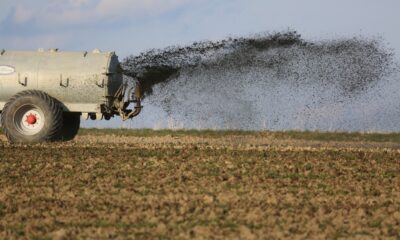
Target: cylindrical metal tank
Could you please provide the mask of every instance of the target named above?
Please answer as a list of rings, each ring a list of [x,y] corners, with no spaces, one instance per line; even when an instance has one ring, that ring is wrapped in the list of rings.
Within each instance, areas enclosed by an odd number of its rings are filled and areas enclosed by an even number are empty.
[[[97,50],[90,53],[86,52],[59,52],[55,49],[48,51],[28,52],[8,51],[0,50],[0,98],[1,128],[10,142],[37,143],[45,141],[71,140],[77,134],[80,124],[81,115],[94,119],[104,119],[108,120],[115,115],[119,116],[124,120],[131,119],[139,114],[142,108],[139,82],[134,86],[124,82],[122,72],[118,58],[113,52],[103,53]],[[129,108],[130,103],[135,103],[134,108]]]
[[[113,103],[113,97],[123,82],[122,73],[117,56],[112,52],[102,53],[97,50],[90,52],[59,52],[56,50],[29,52],[7,51],[4,50],[0,52],[0,111],[8,100],[17,93],[27,90],[39,90],[45,92],[62,103],[64,111],[96,113],[100,113],[102,104],[111,107]]]

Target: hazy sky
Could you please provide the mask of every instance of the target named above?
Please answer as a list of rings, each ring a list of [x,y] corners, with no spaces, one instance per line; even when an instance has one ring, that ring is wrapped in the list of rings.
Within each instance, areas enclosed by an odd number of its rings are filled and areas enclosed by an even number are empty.
[[[39,48],[59,48],[63,50],[90,50],[96,48],[104,50],[115,50],[121,59],[131,53],[137,53],[143,50],[177,44],[187,44],[195,40],[220,39],[229,36],[245,35],[258,32],[291,29],[296,30],[308,39],[325,39],[331,37],[353,36],[357,35],[372,36],[383,36],[392,48],[400,54],[400,0],[301,0],[146,0],[0,0],[0,48],[19,50],[35,50]]]
[[[395,49],[398,59],[400,55],[400,0],[231,0],[0,0],[0,49],[29,50],[56,48],[67,51],[83,51],[98,48],[105,51],[116,51],[121,58],[152,48],[159,48],[179,44],[189,44],[194,41],[203,40],[216,40],[231,36],[242,36],[267,31],[296,30],[309,40],[313,40],[356,36],[373,37],[382,36],[390,47]],[[144,112],[130,124],[141,127],[153,127],[161,119],[165,119],[165,114],[159,107],[147,103]],[[370,113],[384,117],[378,110],[394,101],[394,110],[398,105],[396,90],[383,95],[387,98],[380,101],[381,105]],[[376,127],[371,129],[369,125],[365,129],[386,130],[386,128]],[[119,126],[120,122],[112,121],[110,126]],[[390,90],[398,88],[396,81],[395,87],[386,87]],[[357,109],[364,109],[363,105],[357,105]],[[395,113],[393,118],[397,123],[398,117]],[[389,108],[388,113],[393,113],[392,108]],[[357,118],[353,123],[358,124]],[[93,122],[100,125],[105,123]]]

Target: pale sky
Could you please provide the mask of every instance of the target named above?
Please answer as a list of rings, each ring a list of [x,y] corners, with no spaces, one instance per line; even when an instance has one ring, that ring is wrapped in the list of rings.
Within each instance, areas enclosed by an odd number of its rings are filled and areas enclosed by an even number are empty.
[[[218,40],[232,36],[244,36],[268,31],[297,30],[305,39],[314,40],[356,36],[373,37],[383,37],[388,46],[395,50],[398,59],[400,55],[400,0],[231,0],[0,0],[0,49],[21,50],[30,50],[58,48],[62,51],[89,51],[96,48],[106,51],[115,51],[122,59],[130,54],[136,54],[152,48],[160,48],[177,44],[182,45],[201,40]],[[144,111],[137,119],[122,126],[153,127],[161,119],[165,119],[165,114],[159,107],[147,103]],[[395,101],[394,110],[398,105],[396,89],[392,94],[387,94],[377,109],[382,109],[382,106],[393,106],[387,103]],[[120,122],[112,121],[106,126],[120,126]],[[104,126],[104,122],[92,122],[97,126]],[[387,130],[379,125],[372,129]],[[378,116],[384,116],[379,112],[371,112]],[[365,109],[363,104],[356,109]],[[388,113],[394,112],[390,107]],[[395,115],[395,123],[399,117]]]
[[[162,0],[0,0],[0,48],[16,50],[35,50],[39,48],[57,48],[67,51],[82,51],[97,48],[107,51],[115,50],[121,58],[133,53],[137,53],[150,48],[157,48],[177,44],[188,44],[195,40],[219,39],[229,36],[241,36],[260,32],[292,29],[297,31],[307,39],[325,39],[333,37],[354,36],[382,36],[390,46],[400,53],[400,0],[301,0]]]

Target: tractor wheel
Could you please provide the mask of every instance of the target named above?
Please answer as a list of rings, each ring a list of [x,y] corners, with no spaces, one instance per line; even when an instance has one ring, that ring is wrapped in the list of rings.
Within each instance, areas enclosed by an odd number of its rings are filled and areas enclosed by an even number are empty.
[[[63,124],[62,109],[59,103],[54,99],[45,93],[40,91],[29,90],[17,94],[11,98],[4,108],[1,116],[2,130],[10,142],[19,143],[37,143],[56,140],[55,139]]]
[[[57,137],[57,140],[62,141],[69,141],[74,139],[78,132],[80,127],[80,123],[81,113],[71,112],[64,112],[63,115],[63,125]]]

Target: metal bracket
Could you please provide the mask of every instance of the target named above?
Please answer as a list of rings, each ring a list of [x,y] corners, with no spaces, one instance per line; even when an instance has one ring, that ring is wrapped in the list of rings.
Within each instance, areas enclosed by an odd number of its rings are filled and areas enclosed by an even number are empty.
[[[22,80],[19,73],[18,75],[18,83],[21,84],[21,85],[26,87],[27,86],[28,78],[26,77],[25,76]]]
[[[60,79],[60,86],[63,87],[68,87],[69,85],[69,78],[66,78],[65,83],[61,74]]]
[[[86,120],[90,119],[89,118],[89,113],[82,113],[82,118]]]
[[[96,113],[96,120],[102,120],[103,118],[103,113]]]
[[[96,84],[98,87],[103,88],[105,87],[105,79],[104,78],[102,79],[97,81]]]

